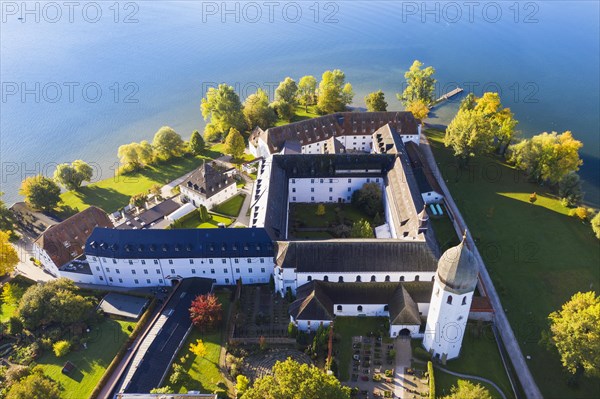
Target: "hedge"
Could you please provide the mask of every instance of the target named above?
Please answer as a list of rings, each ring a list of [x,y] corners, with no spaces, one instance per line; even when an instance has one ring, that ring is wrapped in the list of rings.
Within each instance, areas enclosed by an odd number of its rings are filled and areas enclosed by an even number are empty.
[[[435,384],[434,371],[432,361],[428,361],[427,365],[429,380],[429,399],[435,399]]]
[[[90,395],[89,399],[96,399],[100,393],[107,381],[112,375],[115,369],[128,351],[128,349],[133,343],[142,330],[146,325],[151,317],[156,306],[156,299],[154,298],[151,302],[146,311],[142,316],[133,331],[129,337],[119,350],[105,371],[103,375]]]

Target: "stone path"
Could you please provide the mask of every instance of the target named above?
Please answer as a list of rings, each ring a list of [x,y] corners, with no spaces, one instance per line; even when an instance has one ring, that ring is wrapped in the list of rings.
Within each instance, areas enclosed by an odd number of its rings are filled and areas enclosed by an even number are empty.
[[[527,398],[534,399],[542,399],[542,395],[529,369],[501,303],[490,276],[478,250],[474,243],[470,234],[467,234],[467,242],[472,249],[477,260],[480,266],[480,277],[484,284],[494,310],[494,319],[507,352]],[[446,203],[451,209],[456,219],[455,227],[459,236],[462,235],[467,226],[446,185],[442,175],[437,165],[428,141],[426,136],[422,133],[420,143],[420,147],[434,175],[442,188]]]

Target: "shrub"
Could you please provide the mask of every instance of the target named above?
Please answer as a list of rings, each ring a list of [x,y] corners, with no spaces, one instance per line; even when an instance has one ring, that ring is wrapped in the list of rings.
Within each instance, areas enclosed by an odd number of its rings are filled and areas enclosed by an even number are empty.
[[[430,399],[434,399],[436,398],[435,391],[435,382],[433,364],[431,361],[428,361],[427,365],[429,380],[429,397]]]
[[[597,238],[600,239],[600,212],[598,212],[591,221],[592,228]]]
[[[588,219],[588,210],[584,207],[577,207],[569,212],[570,217],[571,216],[575,216],[581,220],[584,221]]]
[[[65,340],[60,340],[62,341],[57,341],[53,346],[53,351],[57,358],[58,357],[62,357],[66,355],[69,351],[71,347],[71,343],[69,341]]]
[[[293,322],[290,322],[288,325],[288,334],[290,338],[296,338],[297,334],[298,334],[298,330],[296,326]]]
[[[535,192],[531,194],[529,198],[530,203],[534,204],[537,200],[537,195]]]

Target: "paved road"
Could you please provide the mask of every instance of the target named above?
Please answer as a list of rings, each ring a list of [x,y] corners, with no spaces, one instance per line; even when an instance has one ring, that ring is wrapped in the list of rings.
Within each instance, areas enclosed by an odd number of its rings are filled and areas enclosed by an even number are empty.
[[[246,183],[244,187],[239,191],[245,194],[245,198],[242,206],[239,213],[233,226],[237,225],[241,225],[247,227],[249,226],[250,222],[250,216],[247,215],[251,202],[252,191],[254,182],[251,178],[247,177],[245,174],[241,174]]]
[[[473,250],[474,254],[480,265],[480,277],[485,286],[494,310],[494,320],[499,331],[503,342],[527,398],[534,399],[542,399],[542,395],[528,367],[503,308],[490,276],[478,250],[469,233],[467,236],[467,243]],[[462,235],[467,226],[447,187],[440,171],[436,163],[428,141],[424,133],[421,137],[420,147],[432,170],[444,192],[445,199],[447,204],[451,209],[456,219],[455,227],[459,236]]]

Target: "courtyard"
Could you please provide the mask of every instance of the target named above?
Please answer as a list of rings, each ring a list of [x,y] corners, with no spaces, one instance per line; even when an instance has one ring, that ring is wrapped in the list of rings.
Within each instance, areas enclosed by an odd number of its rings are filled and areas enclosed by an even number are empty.
[[[343,238],[344,228],[339,226],[346,226],[345,232],[349,232],[354,222],[364,219],[368,221],[374,229],[376,226],[374,219],[369,216],[352,204],[348,203],[326,203],[322,204],[314,203],[289,203],[289,238],[306,239],[320,239]],[[323,205],[325,211],[323,215],[317,215],[318,211],[319,205]],[[381,219],[381,225],[385,221]]]
[[[285,299],[274,293],[268,285],[245,285],[242,286],[239,304],[232,315],[232,321],[234,326],[233,337],[240,338],[259,339],[260,337],[271,338],[275,338],[288,337],[287,327],[290,321],[288,313],[289,302]]]

